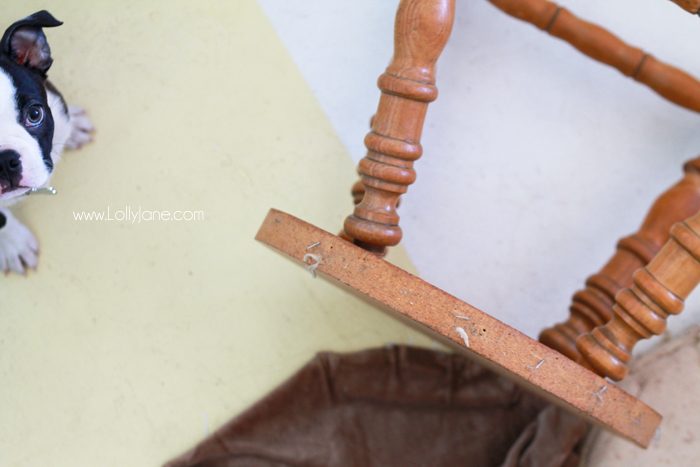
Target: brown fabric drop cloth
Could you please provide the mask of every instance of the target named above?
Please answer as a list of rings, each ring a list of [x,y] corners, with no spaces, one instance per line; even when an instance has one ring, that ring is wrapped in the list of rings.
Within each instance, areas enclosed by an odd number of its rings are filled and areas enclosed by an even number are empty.
[[[380,466],[384,467],[437,466],[455,466],[554,467],[575,465],[578,456],[573,451],[586,432],[587,423],[545,403],[513,383],[459,355],[403,346],[367,350],[349,354],[321,353],[281,386],[184,455],[168,463],[165,467]]]

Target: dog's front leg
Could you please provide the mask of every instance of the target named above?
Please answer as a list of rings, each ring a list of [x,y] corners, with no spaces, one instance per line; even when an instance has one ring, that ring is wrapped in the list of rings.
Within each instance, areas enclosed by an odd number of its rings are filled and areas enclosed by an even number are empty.
[[[70,134],[65,146],[68,149],[75,150],[92,141],[95,129],[86,112],[83,108],[75,106],[69,106],[70,130]]]
[[[1,208],[0,211],[0,270],[7,274],[11,271],[20,274],[25,274],[29,268],[35,269],[38,263],[38,243],[31,231],[16,219],[8,209]]]

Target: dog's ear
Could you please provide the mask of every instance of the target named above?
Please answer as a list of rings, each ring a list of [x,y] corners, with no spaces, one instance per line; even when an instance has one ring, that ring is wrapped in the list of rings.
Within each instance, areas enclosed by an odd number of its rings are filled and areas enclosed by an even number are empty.
[[[63,23],[52,16],[49,12],[42,10],[12,24],[5,32],[0,42],[0,52],[9,57],[12,61],[35,70],[44,76],[53,62],[49,45],[42,28],[59,26]]]

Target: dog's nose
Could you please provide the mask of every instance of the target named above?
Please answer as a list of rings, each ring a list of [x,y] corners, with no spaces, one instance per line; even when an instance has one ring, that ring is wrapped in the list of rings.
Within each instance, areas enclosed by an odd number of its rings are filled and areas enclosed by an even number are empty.
[[[22,168],[20,156],[17,152],[10,150],[6,150],[4,151],[0,151],[0,185],[3,188],[15,188],[19,185],[21,178]]]

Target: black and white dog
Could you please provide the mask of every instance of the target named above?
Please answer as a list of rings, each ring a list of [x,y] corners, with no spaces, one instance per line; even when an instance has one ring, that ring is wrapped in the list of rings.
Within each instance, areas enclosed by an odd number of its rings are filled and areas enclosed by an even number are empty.
[[[48,181],[64,148],[78,148],[91,140],[92,126],[83,110],[67,106],[61,95],[47,79],[47,73],[53,61],[48,43],[42,28],[55,27],[63,24],[46,11],[40,11],[11,25],[0,40],[0,271],[24,274],[26,270],[37,266],[38,244],[33,234],[13,216],[7,208],[34,189],[44,186]]]

